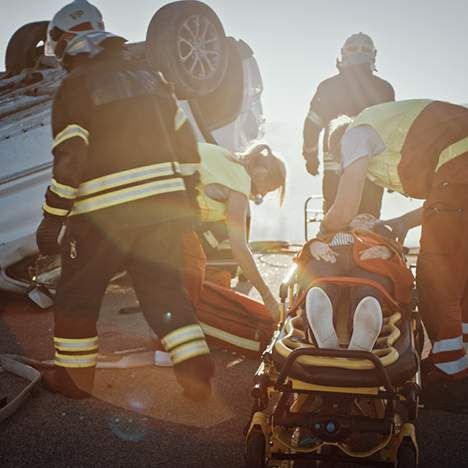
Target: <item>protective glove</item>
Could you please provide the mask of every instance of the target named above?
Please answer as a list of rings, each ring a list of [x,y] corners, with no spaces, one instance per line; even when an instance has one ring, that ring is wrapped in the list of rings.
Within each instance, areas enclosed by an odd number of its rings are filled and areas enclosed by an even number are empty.
[[[40,253],[44,255],[52,255],[60,253],[60,246],[59,237],[63,226],[63,222],[62,218],[55,216],[45,215],[42,220],[36,231],[36,240]]]
[[[310,155],[304,154],[304,156],[306,160],[306,168],[308,173],[314,176],[318,175],[318,171],[320,164],[318,157],[315,155]]]

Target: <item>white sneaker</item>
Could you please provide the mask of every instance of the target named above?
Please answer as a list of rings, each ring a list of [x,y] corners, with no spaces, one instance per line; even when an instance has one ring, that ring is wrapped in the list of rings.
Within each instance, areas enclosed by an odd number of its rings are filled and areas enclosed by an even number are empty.
[[[163,351],[157,350],[154,354],[154,363],[156,366],[167,367],[172,367],[173,365],[169,353]]]
[[[357,306],[354,313],[353,324],[353,333],[349,344],[348,349],[353,350],[371,351],[379,335],[382,328],[383,320],[382,308],[378,300],[369,296],[362,299]]]
[[[306,297],[306,314],[308,322],[319,348],[339,349],[339,343],[333,323],[333,306],[328,296],[322,288],[314,287],[309,290]]]

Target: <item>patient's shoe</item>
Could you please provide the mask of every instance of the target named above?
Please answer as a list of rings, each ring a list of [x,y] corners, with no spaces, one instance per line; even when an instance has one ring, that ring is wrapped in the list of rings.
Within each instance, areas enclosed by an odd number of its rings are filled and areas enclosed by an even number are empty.
[[[348,349],[353,350],[371,351],[379,335],[382,328],[383,320],[382,308],[378,300],[369,296],[362,299],[357,306],[354,313],[353,324],[353,333],[349,344]]]
[[[307,320],[315,338],[318,347],[322,348],[335,349],[339,349],[339,343],[333,322],[333,306],[328,296],[324,290],[318,287],[313,287],[308,292],[306,298],[306,312]]]

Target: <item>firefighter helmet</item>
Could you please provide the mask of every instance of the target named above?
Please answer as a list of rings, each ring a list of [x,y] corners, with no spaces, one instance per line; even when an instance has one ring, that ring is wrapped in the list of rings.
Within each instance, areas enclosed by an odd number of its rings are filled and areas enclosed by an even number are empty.
[[[75,0],[65,6],[55,14],[48,27],[46,44],[45,49],[45,55],[55,56],[62,64],[66,55],[77,55],[81,53],[85,53],[92,54],[102,40],[112,37],[119,37],[105,31],[104,23],[102,15],[97,8],[85,0]]]
[[[368,64],[373,71],[376,71],[375,64],[376,54],[377,52],[371,37],[361,32],[352,35],[346,39],[341,50],[341,60],[339,64],[342,68],[351,65]]]

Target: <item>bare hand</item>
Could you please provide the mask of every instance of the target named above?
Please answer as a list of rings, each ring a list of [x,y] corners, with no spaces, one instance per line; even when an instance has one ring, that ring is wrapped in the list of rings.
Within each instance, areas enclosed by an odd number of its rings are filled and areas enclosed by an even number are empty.
[[[278,302],[274,296],[269,290],[267,293],[262,296],[263,301],[265,306],[266,306],[275,322],[278,322],[280,318],[280,306]]]
[[[306,159],[306,169],[308,173],[314,176],[318,175],[318,171],[320,164],[319,159],[316,157],[312,157],[308,159]]]
[[[389,227],[397,240],[403,245],[407,234],[409,229],[404,222],[401,217],[397,217],[389,220],[380,221],[383,225]]]
[[[389,248],[385,246],[373,246],[360,252],[360,260],[381,259],[386,260],[390,258],[392,254]]]
[[[331,249],[327,244],[317,240],[310,243],[309,248],[311,254],[313,258],[317,260],[321,260],[332,263],[336,263],[336,258],[338,253]]]

